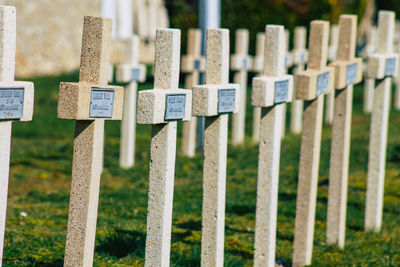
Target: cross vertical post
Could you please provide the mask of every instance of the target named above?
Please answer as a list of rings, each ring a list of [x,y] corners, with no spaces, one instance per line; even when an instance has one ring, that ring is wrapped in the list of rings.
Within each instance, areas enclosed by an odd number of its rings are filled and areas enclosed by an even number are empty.
[[[331,25],[330,32],[330,38],[329,36],[330,42],[328,52],[328,58],[329,62],[333,62],[337,59],[338,49],[339,28],[338,25]],[[333,91],[328,94],[327,94],[326,98],[325,109],[325,123],[329,125],[332,125],[334,109],[334,104],[335,92],[333,89]]]
[[[253,78],[252,105],[261,108],[260,133],[258,161],[257,196],[255,230],[254,259],[254,266],[275,266],[276,223],[277,219],[278,193],[280,156],[283,104],[291,101],[293,94],[293,76],[289,75],[285,75],[285,40],[284,27],[277,25],[267,25],[265,33],[264,66],[262,77]]]
[[[364,88],[363,109],[365,113],[370,113],[372,112],[373,104],[373,99],[375,84],[375,79],[371,78],[369,78],[367,74],[368,70],[368,68],[365,69]],[[375,53],[376,51],[377,33],[377,29],[376,27],[372,27],[368,32],[367,38],[366,55],[368,61],[368,55]]]
[[[320,152],[323,110],[324,94],[328,93],[333,89],[334,81],[334,68],[326,66],[328,51],[329,22],[317,20],[311,22],[309,41],[309,54],[307,70],[296,75],[296,97],[305,100],[305,106],[303,118],[303,128],[300,155],[299,170],[297,193],[294,240],[293,265],[298,266],[311,264],[315,218]]]
[[[261,75],[263,71],[264,59],[264,53],[265,33],[263,32],[259,32],[261,33],[257,33],[256,40],[256,54],[254,58],[253,66],[253,70],[256,74],[257,77]],[[254,142],[258,142],[259,140],[260,129],[261,107],[254,107],[253,110],[253,125],[252,138]]]

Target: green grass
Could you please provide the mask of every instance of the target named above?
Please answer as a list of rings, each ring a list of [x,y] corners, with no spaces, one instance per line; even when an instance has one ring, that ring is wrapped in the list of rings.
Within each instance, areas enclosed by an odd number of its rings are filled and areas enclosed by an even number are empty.
[[[14,123],[4,258],[4,266],[62,266],[66,233],[74,128],[74,122],[56,119],[56,110],[59,81],[77,81],[77,72],[68,75],[34,78],[36,89],[34,121],[26,123]],[[356,87],[355,91],[350,166],[346,242],[346,248],[342,250],[325,244],[326,216],[330,143],[330,126],[323,129],[313,260],[314,266],[400,266],[400,112],[391,110],[388,145],[383,226],[381,233],[364,233],[363,226],[370,117],[362,113],[362,87]],[[106,122],[105,169],[102,176],[94,261],[94,266],[143,266],[146,228],[150,127],[138,125],[137,133],[136,166],[128,171],[118,168],[120,122]],[[248,107],[246,145],[239,148],[228,147],[225,237],[225,266],[252,266],[253,251],[258,145],[251,142],[251,113]],[[180,152],[181,141],[179,132],[173,213],[171,266],[198,266],[200,261],[202,178],[202,154],[198,153],[194,159],[184,158]],[[296,189],[300,144],[300,136],[287,134],[283,141],[280,177],[276,259],[288,266],[291,262],[296,199]],[[151,82],[139,88],[151,88]],[[27,212],[27,217],[22,216],[20,212]]]

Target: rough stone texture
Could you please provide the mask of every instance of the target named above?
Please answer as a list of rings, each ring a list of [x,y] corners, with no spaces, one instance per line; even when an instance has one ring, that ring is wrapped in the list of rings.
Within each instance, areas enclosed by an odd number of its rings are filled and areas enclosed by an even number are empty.
[[[330,158],[329,185],[327,220],[327,244],[335,244],[344,249],[346,218],[347,190],[350,146],[352,107],[353,83],[342,89],[337,87],[334,104],[334,111],[332,127],[331,153]],[[357,16],[351,15],[341,15],[339,19],[339,38],[337,62],[348,62],[354,59],[355,53],[357,30]],[[346,80],[346,73],[335,73],[335,80]],[[362,71],[361,66],[358,70],[359,75],[361,76]],[[362,82],[359,78],[356,83]],[[360,58],[359,64],[363,64]]]
[[[123,115],[121,125],[120,161],[119,162],[121,168],[129,168],[133,166],[135,161],[135,150],[136,128],[136,119],[137,81],[132,80],[131,72],[133,68],[139,68],[141,75],[139,81],[144,82],[146,75],[146,69],[144,65],[138,65],[139,51],[139,37],[133,34],[128,40],[129,53],[127,62],[124,64],[117,67],[117,81],[126,81],[130,82],[126,85],[124,94]]]
[[[202,41],[201,30],[192,28],[188,30],[187,56],[182,58],[181,72],[187,71],[188,73],[185,78],[185,89],[192,89],[193,86],[199,84],[199,76],[200,72],[204,72],[205,68],[205,58],[201,56],[201,45]],[[182,150],[183,154],[189,157],[193,157],[195,155],[196,141],[196,135],[197,117],[192,116],[191,120],[183,123],[182,140]],[[200,60],[200,69],[195,71],[194,67],[194,60]]]
[[[152,125],[152,133],[150,153],[149,191],[147,221],[147,233],[145,255],[145,266],[169,266],[172,218],[172,214],[174,183],[174,173],[176,154],[176,145],[177,123],[176,121],[165,123]],[[156,39],[155,74],[154,90],[145,90],[141,92],[158,90],[167,92],[178,89],[180,53],[180,31],[176,29],[157,29]],[[153,112],[161,112],[164,116],[164,110],[156,110],[155,106],[151,105],[147,107],[154,109]],[[139,94],[138,113],[138,124],[139,122],[140,108],[141,94]],[[186,92],[191,101],[191,90],[181,90]],[[185,113],[190,118],[190,111]],[[187,108],[191,109],[190,104]],[[161,106],[165,106],[165,102]],[[147,108],[144,104],[143,108]]]
[[[293,94],[293,75],[282,75],[277,77],[267,76],[256,77],[253,79],[252,100],[252,105],[256,107],[266,107],[274,105],[275,90],[275,84],[276,82],[288,80],[289,81],[288,92],[288,98],[286,102],[291,102]],[[283,103],[282,112],[286,111]],[[282,118],[282,124],[284,121]]]
[[[241,92],[240,108],[239,112],[233,115],[232,128],[232,144],[237,146],[243,144],[245,135],[245,115],[246,111],[247,79],[247,75],[248,69],[243,68],[243,64],[241,64],[242,68],[239,70],[235,68],[236,71],[233,78],[234,82],[240,84]],[[248,52],[249,38],[249,33],[247,29],[239,29],[236,31],[235,48],[235,54],[231,56],[232,62],[237,61],[234,59],[240,58],[239,62],[243,62],[244,59],[249,58]]]
[[[368,60],[368,65],[367,76],[368,78],[377,79],[382,79],[386,77],[385,71],[386,67],[386,60],[390,58],[394,58],[396,61],[395,74],[398,70],[398,63],[399,59],[398,54],[392,53],[381,54],[377,53],[378,54],[373,54],[369,55]]]
[[[64,266],[92,266],[94,249],[98,204],[101,172],[102,168],[104,133],[104,119],[97,119],[95,120],[80,120],[76,121],[74,148],[68,222],[67,234],[65,250]],[[107,85],[109,60],[111,47],[111,42],[106,40],[111,40],[111,19],[95,17],[85,17],[82,42],[81,68],[80,83],[75,84],[71,87],[77,87],[81,90],[85,87],[106,87]],[[120,87],[115,89],[121,91],[121,96],[114,98],[114,104],[122,105],[123,95],[123,88]],[[71,106],[76,105],[76,101],[81,92],[78,90],[71,94]],[[122,107],[114,106],[114,111],[120,109],[122,112]],[[90,98],[86,97],[86,105],[90,102]],[[118,97],[121,102],[115,102]],[[92,82],[90,85],[86,83],[88,81]]]
[[[305,66],[305,62],[301,60],[301,54],[304,53],[303,59],[306,59],[306,37],[307,31],[306,27],[299,26],[294,29],[294,49],[293,53],[294,57],[294,74],[304,70]],[[302,128],[302,119],[304,102],[301,100],[294,99],[291,105],[291,125],[290,123],[291,132],[297,134],[301,132]],[[293,98],[295,98],[296,93],[293,89]]]
[[[303,117],[303,129],[300,156],[296,208],[296,213],[294,239],[293,266],[301,266],[311,264],[315,217],[315,213],[317,192],[320,152],[324,95],[319,95],[321,96],[305,102],[305,107]],[[325,21],[311,21],[309,44],[309,62],[307,71],[305,73],[320,71],[325,68],[327,61],[328,38],[329,32],[329,22]],[[328,79],[333,80],[332,74]],[[302,88],[297,86],[296,90]]]
[[[254,58],[253,65],[253,71],[256,72],[256,76],[260,76],[263,71],[264,63],[264,49],[265,37],[265,33],[261,32],[257,33],[256,40],[256,54]],[[259,140],[260,127],[261,109],[260,107],[254,107],[253,110],[253,125],[252,138],[254,142],[258,142]]]
[[[262,113],[260,123],[260,133],[258,162],[257,195],[255,230],[254,259],[254,266],[275,266],[275,251],[278,192],[280,153],[283,109],[283,103],[275,105],[274,103],[270,108],[266,105],[262,106]],[[284,71],[285,52],[285,38],[283,26],[267,25],[265,34],[264,65],[263,77],[254,79],[266,79],[270,78],[285,79],[288,75],[283,75]],[[294,86],[291,82],[289,86],[289,102],[293,93],[290,89]],[[274,91],[275,87],[273,82],[272,88],[264,88]],[[253,82],[253,95],[255,92],[254,88],[255,83]]]
[[[386,157],[387,135],[389,111],[389,104],[391,85],[391,78],[389,77],[382,80],[378,80],[376,86],[374,93],[374,101],[371,120],[369,151],[368,169],[365,218],[365,230],[370,231],[380,231],[382,220],[383,198],[384,193],[385,167]],[[395,13],[390,11],[380,11],[378,17],[378,33],[377,54],[388,54],[392,53],[393,45],[394,28],[395,18]]]
[[[228,114],[220,114],[219,116],[205,117],[204,148],[203,179],[202,227],[201,254],[201,266],[211,266],[222,267],[224,258],[224,242],[226,175],[227,145],[228,131]],[[225,29],[207,30],[206,75],[206,85],[224,85],[228,84],[229,78],[229,31]],[[217,102],[217,98],[209,100]]]
[[[16,67],[18,76],[27,76],[59,73],[76,69],[79,64],[79,57],[81,44],[80,41],[82,29],[82,20],[84,15],[100,15],[100,0],[59,0],[55,1],[43,0],[28,1],[24,0],[0,0],[0,4],[16,6],[18,11],[17,18],[18,29],[17,34],[18,41],[17,46]]]
[[[0,82],[0,87],[24,87],[24,102],[22,118],[18,121],[28,121],[32,120],[33,111],[34,91],[33,83],[29,82],[14,82],[16,45],[16,8],[8,6],[0,6]],[[4,236],[5,230],[7,202],[8,190],[9,174],[11,141],[12,121],[1,120],[0,123],[0,265],[1,267],[3,256]]]

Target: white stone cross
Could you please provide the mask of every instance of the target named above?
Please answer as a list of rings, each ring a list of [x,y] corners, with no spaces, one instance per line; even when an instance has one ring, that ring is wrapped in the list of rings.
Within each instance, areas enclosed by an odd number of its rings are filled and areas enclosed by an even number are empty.
[[[127,39],[127,47],[128,51],[127,63],[123,64],[117,66],[116,77],[117,82],[126,83],[124,98],[124,107],[123,116],[121,124],[120,158],[119,163],[121,168],[129,168],[133,166],[135,162],[135,150],[136,128],[136,111],[137,89],[137,82],[144,82],[146,78],[146,66],[138,63],[139,53],[139,36],[133,35]]]
[[[240,101],[240,105],[239,112],[233,115],[232,126],[232,144],[236,146],[243,144],[245,136],[245,123],[246,103],[247,77],[248,71],[252,70],[252,57],[248,56],[249,35],[249,31],[246,29],[239,29],[236,31],[235,46],[235,54],[231,56],[231,70],[235,71],[233,79],[235,83],[240,84],[241,88]]]
[[[109,68],[109,62],[111,50],[111,38],[112,24],[110,18],[84,16],[79,83],[71,83],[61,82],[60,87],[58,105],[58,118],[76,121],[73,156],[68,222],[64,262],[64,266],[92,266],[95,241],[96,226],[101,173],[104,135],[104,120],[121,120],[122,116],[124,91],[122,87],[107,85]]]
[[[306,27],[301,26],[297,26],[294,31],[294,48],[292,52],[294,69],[292,73],[296,74],[299,72],[304,70],[307,61],[306,38],[307,31]],[[290,126],[291,128],[291,132],[297,134],[301,132],[302,128],[302,120],[304,103],[303,100],[297,99],[293,99],[291,106],[291,122]],[[292,93],[295,94],[295,91]]]
[[[330,42],[328,52],[328,59],[330,62],[334,62],[337,58],[338,50],[338,46],[339,30],[338,25],[331,25],[330,32],[330,38],[329,36]],[[333,91],[328,94],[327,94],[326,98],[325,111],[325,123],[329,125],[332,125],[334,109],[334,104],[335,92],[333,89]]]
[[[16,8],[11,6],[0,6],[0,99],[0,267],[2,264],[6,217],[10,159],[12,122],[19,121],[31,121],[33,115],[34,93],[34,85],[30,82],[26,82],[14,81],[16,44]]]
[[[398,70],[395,75],[393,79],[394,84],[395,88],[395,92],[393,102],[394,107],[396,110],[400,110],[400,71]],[[396,19],[395,30],[394,45],[394,49],[393,49],[395,53],[400,53],[400,21]]]
[[[253,70],[256,74],[256,76],[260,76],[262,74],[264,66],[264,53],[265,33],[263,32],[259,32],[261,33],[257,33],[256,40],[256,54],[254,58],[253,65]],[[253,125],[252,138],[254,142],[258,142],[259,141],[259,137],[261,112],[261,107],[254,107],[253,110]]]
[[[237,84],[229,84],[229,31],[225,29],[212,29],[207,31],[206,66],[206,78],[205,85],[193,86],[193,116],[205,116],[204,147],[203,180],[202,227],[201,254],[201,266],[211,266],[222,267],[224,256],[224,237],[226,174],[227,148],[228,138],[228,114],[238,112],[240,103],[240,86]]]
[[[373,103],[373,99],[375,84],[375,79],[371,78],[369,78],[367,74],[368,69],[367,67],[363,69],[365,74],[364,81],[364,90],[363,109],[365,113],[371,113],[372,111]],[[367,37],[367,45],[365,49],[367,61],[369,55],[376,52],[377,35],[377,31],[376,27],[373,27],[369,29]],[[364,65],[368,66],[368,63]]]
[[[307,71],[296,74],[296,82],[295,86],[296,98],[305,100],[303,118],[303,129],[300,156],[297,195],[294,240],[293,265],[298,266],[307,265],[311,264],[315,216],[319,166],[321,138],[323,110],[324,95],[333,90],[334,82],[334,68],[326,66],[328,53],[329,26],[329,22],[317,20],[311,22],[309,41],[309,56],[308,60]]]
[[[276,229],[278,198],[279,169],[281,140],[283,104],[291,101],[293,94],[293,76],[289,75],[285,75],[285,40],[284,27],[276,25],[267,25],[265,35],[264,64],[264,68],[262,76],[253,79],[252,101],[252,105],[262,109],[260,124],[259,150],[257,188],[257,198],[255,228],[254,261],[254,266],[275,266],[275,251]]]
[[[385,169],[387,141],[388,122],[389,118],[390,96],[392,76],[395,74],[398,68],[398,54],[393,53],[393,44],[395,17],[395,13],[391,11],[380,11],[378,15],[377,49],[375,54],[371,54],[368,59],[368,78],[375,78],[376,84],[373,99],[373,108],[371,118],[371,123],[369,145],[369,154],[366,201],[365,222],[365,230],[370,231],[380,231],[382,220],[383,201],[384,191]]]
[[[289,50],[290,44],[290,34],[289,30],[285,29],[284,31],[285,41],[284,45],[285,47],[285,55],[284,59],[285,73],[286,75],[288,73],[289,69],[293,64],[292,55]],[[284,137],[286,130],[286,124],[287,108],[286,103],[282,103],[282,122],[281,124],[282,128],[281,132],[282,138]]]
[[[192,90],[178,89],[179,79],[180,51],[180,30],[174,29],[158,29],[156,33],[154,72],[154,89],[140,91],[138,98],[137,123],[142,124],[152,124],[150,155],[149,188],[147,223],[147,232],[145,258],[145,266],[169,266],[173,200],[177,129],[177,121],[182,121],[190,120],[191,116]]]
[[[362,58],[355,58],[357,27],[357,16],[353,15],[341,15],[339,19],[338,46],[337,60],[331,64],[335,69],[335,89],[334,110],[332,126],[331,151],[330,158],[329,183],[328,205],[327,218],[327,243],[337,245],[344,249],[346,218],[347,191],[351,130],[352,107],[353,95],[353,85],[362,81]]]
[[[205,58],[201,55],[202,33],[200,29],[195,29],[193,28],[188,30],[187,55],[183,56],[182,55],[181,72],[187,73],[185,80],[185,88],[191,89],[194,86],[199,84],[199,74],[205,71]],[[195,155],[196,143],[196,134],[197,118],[193,116],[190,121],[183,123],[182,142],[182,150],[183,154],[189,157],[193,157]]]

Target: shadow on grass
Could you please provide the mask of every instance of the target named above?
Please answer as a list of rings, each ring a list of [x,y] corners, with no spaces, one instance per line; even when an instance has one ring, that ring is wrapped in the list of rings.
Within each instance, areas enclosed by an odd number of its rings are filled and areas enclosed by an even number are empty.
[[[123,230],[119,229],[114,231],[111,235],[107,236],[100,241],[98,247],[97,245],[96,251],[108,254],[115,257],[120,258],[127,256],[129,254],[133,254],[138,257],[144,258],[145,252],[145,247],[146,235],[145,233],[132,230]]]

